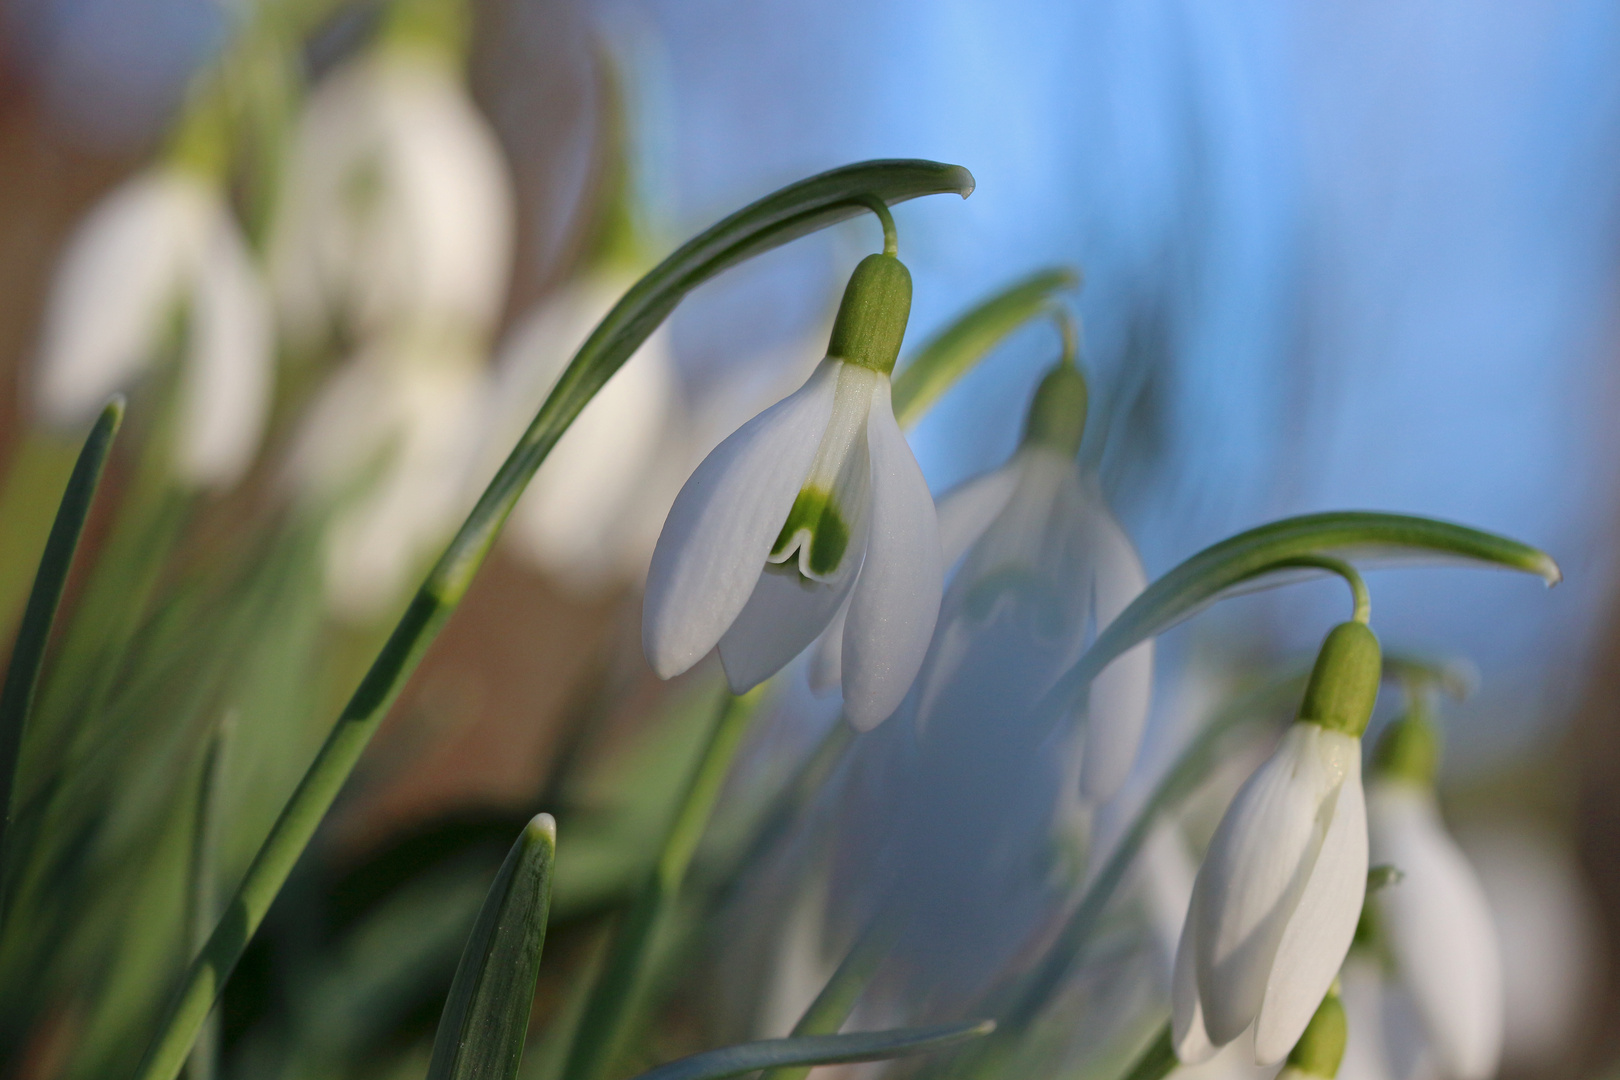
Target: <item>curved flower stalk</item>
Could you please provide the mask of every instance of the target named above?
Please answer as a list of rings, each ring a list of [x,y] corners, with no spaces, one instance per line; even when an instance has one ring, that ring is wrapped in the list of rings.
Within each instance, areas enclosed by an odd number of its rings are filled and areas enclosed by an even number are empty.
[[[330,379],[296,436],[288,476],[306,506],[332,515],[323,537],[327,600],[334,616],[362,624],[386,613],[467,511],[471,501],[469,478],[481,423],[485,386],[480,354],[469,342],[413,336],[371,344]]]
[[[665,463],[688,464],[683,415],[679,411],[679,386],[666,328],[659,328],[611,378],[558,443],[516,507],[507,527],[515,550],[570,589],[583,593],[638,577],[650,559],[652,538],[641,521],[646,501],[659,502]],[[635,280],[626,275],[600,271],[567,286],[520,322],[498,354],[490,390],[490,415],[481,474],[491,476],[509,447],[515,443],[593,327]],[[662,510],[666,514],[674,491],[664,496]]]
[[[1367,794],[1372,861],[1399,869],[1402,880],[1378,892],[1370,901],[1377,915],[1376,925],[1392,955],[1396,976],[1412,996],[1437,1073],[1446,1080],[1484,1080],[1495,1073],[1502,1048],[1503,992],[1501,959],[1491,914],[1480,881],[1442,822],[1432,787],[1438,759],[1438,738],[1420,697],[1413,697],[1414,708],[1387,729],[1375,754]]]
[[[482,334],[492,327],[504,301],[510,267],[515,218],[510,178],[495,135],[470,100],[458,72],[459,49],[443,35],[422,34],[398,5],[378,44],[325,79],[312,94],[296,128],[284,189],[270,235],[270,274],[282,322],[290,338],[302,346],[319,340],[337,324],[362,337],[417,322]]]
[[[1280,1061],[1294,1047],[1336,976],[1350,946],[1364,899],[1368,861],[1366,814],[1361,778],[1360,739],[1377,696],[1381,667],[1378,641],[1364,622],[1352,621],[1333,629],[1323,644],[1296,720],[1271,756],[1240,789],[1216,830],[1198,876],[1177,953],[1172,992],[1174,1046],[1182,1062],[1200,1062],[1253,1026],[1255,1058],[1260,1065]]]
[[[35,407],[46,424],[75,427],[90,422],[112,393],[129,387],[155,363],[177,313],[183,320],[174,440],[174,471],[184,484],[209,488],[228,487],[244,473],[258,448],[267,415],[272,381],[272,329],[264,285],[218,182],[173,162],[147,169],[121,184],[84,219],[70,240],[53,280],[32,392]]]
[[[909,314],[911,277],[891,251],[860,263],[845,293],[825,359],[802,388],[749,422],[719,445],[694,472],[677,497],[653,554],[644,608],[643,639],[649,662],[664,679],[685,671],[718,645],[729,682],[739,693],[770,677],[812,642],[850,598],[841,661],[846,714],[857,727],[871,728],[895,711],[921,664],[939,609],[943,576],[936,514],[924,478],[892,414],[889,379]]]

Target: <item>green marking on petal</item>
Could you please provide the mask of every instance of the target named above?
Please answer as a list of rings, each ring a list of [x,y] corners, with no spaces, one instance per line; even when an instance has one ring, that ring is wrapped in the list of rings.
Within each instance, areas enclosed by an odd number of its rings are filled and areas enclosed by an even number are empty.
[[[807,486],[800,491],[774,544],[769,557],[770,562],[784,562],[797,550],[808,553],[808,559],[801,555],[800,564],[801,571],[808,569],[807,577],[830,578],[838,569],[849,546],[850,530],[834,499],[832,492],[820,487]]]

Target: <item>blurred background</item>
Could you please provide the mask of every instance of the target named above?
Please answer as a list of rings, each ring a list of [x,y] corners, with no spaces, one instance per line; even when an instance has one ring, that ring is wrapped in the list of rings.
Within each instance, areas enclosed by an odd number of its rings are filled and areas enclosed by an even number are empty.
[[[1506,1075],[1544,1078],[1604,1073],[1620,1058],[1620,607],[1615,606],[1616,528],[1620,525],[1620,8],[1600,0],[1209,5],[1175,0],[748,3],[747,0],[480,0],[449,15],[430,6],[297,3],[272,32],[244,0],[5,0],[0,4],[0,476],[4,562],[31,566],[65,468],[51,431],[83,432],[70,399],[76,383],[52,397],[43,368],[74,230],[156,163],[211,161],[209,137],[233,146],[234,165],[209,174],[265,281],[262,320],[275,325],[273,397],[241,468],[203,466],[184,521],[161,536],[164,581],[192,582],[193,567],[252,564],[271,531],[303,562],[274,579],[306,667],[276,669],[268,685],[298,685],[315,725],[292,741],[310,749],[463,506],[459,493],[490,472],[593,320],[636,274],[717,217],[793,179],[862,158],[918,156],[967,165],[979,186],[966,202],[937,198],[896,209],[902,253],[916,281],[909,346],[967,305],[1036,269],[1073,264],[1094,397],[1084,454],[1155,577],[1204,545],[1274,517],[1329,509],[1379,509],[1435,516],[1499,531],[1557,557],[1561,588],[1514,576],[1392,568],[1372,576],[1375,624],[1390,649],[1465,660],[1477,672],[1477,692],[1447,709],[1443,799],[1503,925],[1510,993]],[[313,985],[277,968],[333,935],[425,864],[475,850],[488,862],[571,754],[644,767],[680,750],[645,744],[644,717],[675,708],[683,692],[660,686],[638,645],[640,540],[658,521],[559,488],[546,497],[606,521],[630,551],[605,554],[601,537],[555,536],[519,516],[366,758],[303,878],[323,896],[328,926],[271,920],[270,947],[250,955],[225,1010],[225,1038],[240,1062],[287,987]],[[621,421],[641,441],[611,483],[653,493],[759,407],[796,385],[825,348],[825,332],[848,269],[876,243],[875,226],[856,220],[763,257],[699,289],[651,344],[663,366],[624,391]],[[912,432],[912,443],[936,494],[1003,461],[1014,449],[1031,386],[1056,355],[1057,336],[1044,324],[1013,334]],[[1255,668],[1310,650],[1344,601],[1328,583],[1241,598],[1178,629],[1163,641],[1155,729],[1166,740],[1191,670]],[[320,218],[316,202],[389,180],[327,176],[363,136],[399,151],[401,184],[421,189],[337,246],[344,224]],[[789,687],[784,712],[757,750],[767,767],[830,722],[829,706]],[[434,76],[359,87],[358,64],[383,68],[381,41],[433,53]],[[585,869],[575,886],[585,924],[623,868]],[[136,500],[149,469],[133,451],[114,461],[114,491]],[[16,1075],[53,1075],[62,1053],[37,1038]],[[218,79],[233,86],[222,131],[196,105]],[[445,282],[365,283],[425,258]],[[433,1006],[397,1006],[389,1023],[432,1027]],[[297,754],[263,783],[268,804],[302,768]],[[198,609],[236,571],[197,571]],[[343,278],[324,301],[298,296],[298,280]],[[377,552],[367,531],[411,536],[404,551]],[[388,244],[366,229],[419,230],[419,246]],[[113,518],[92,521],[92,542],[117,547]],[[6,636],[26,579],[5,582]],[[201,256],[187,289],[227,273]],[[421,380],[397,386],[381,367],[411,368]],[[99,310],[91,281],[76,315]]]

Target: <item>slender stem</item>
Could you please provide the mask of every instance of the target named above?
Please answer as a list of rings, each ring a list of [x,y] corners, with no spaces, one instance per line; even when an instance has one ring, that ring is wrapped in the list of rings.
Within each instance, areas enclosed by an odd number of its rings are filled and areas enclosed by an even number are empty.
[[[790,1032],[793,1037],[836,1034],[849,1017],[860,994],[890,951],[898,930],[898,924],[892,916],[880,913],[862,932],[826,984]],[[759,1080],[804,1080],[810,1070],[808,1066],[790,1066],[768,1070]]]
[[[1080,348],[1080,335],[1078,321],[1066,304],[1053,302],[1047,309],[1061,335],[1062,349],[1060,363],[1070,366],[1077,365]]]
[[[890,256],[897,256],[898,252],[897,230],[890,210],[884,200],[868,197],[861,200],[862,204],[868,207],[879,219],[883,230],[884,242],[883,254]]]
[[[1167,1021],[1136,1060],[1130,1069],[1120,1080],[1162,1080],[1181,1064],[1174,1049],[1171,1027]]]
[[[573,1039],[563,1074],[564,1080],[599,1080],[612,1065],[638,1011],[648,982],[649,958],[678,897],[688,869],[737,752],[757,710],[760,690],[741,697],[723,695],[711,736],[693,772],[670,825],[652,873],[618,926]]]
[[[1357,570],[1347,562],[1327,555],[1304,555],[1276,562],[1273,568],[1301,567],[1321,569],[1336,574],[1345,580],[1351,591],[1353,603],[1352,620],[1366,624],[1370,618],[1370,595],[1363,579]]]

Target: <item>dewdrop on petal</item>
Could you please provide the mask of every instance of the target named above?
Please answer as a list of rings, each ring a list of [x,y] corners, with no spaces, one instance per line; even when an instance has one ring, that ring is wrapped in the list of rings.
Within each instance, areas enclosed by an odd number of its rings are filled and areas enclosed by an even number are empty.
[[[273,376],[273,331],[263,283],[218,182],[175,163],[151,167],[120,185],[87,215],[70,239],[57,268],[47,305],[41,347],[32,382],[33,403],[44,423],[67,428],[89,423],[111,394],[136,383],[158,358],[177,314],[185,331],[179,350],[179,402],[174,435],[174,473],[187,486],[227,488],[245,472],[257,450],[267,416]]]
[[[849,282],[825,358],[802,388],[735,431],[700,464],[676,498],[653,555],[644,604],[643,643],[652,668],[664,679],[684,672],[718,645],[731,687],[739,693],[770,677],[816,639],[850,598],[840,659],[845,715],[857,728],[871,728],[895,711],[921,665],[939,608],[942,586],[941,549],[933,500],[892,412],[889,381],[910,310],[910,272],[890,253],[863,259]]]
[[[1270,757],[1239,790],[1217,828],[1199,872],[1177,953],[1172,992],[1173,1037],[1178,1056],[1186,1063],[1203,1060],[1253,1026],[1257,1063],[1280,1062],[1295,1044],[1337,974],[1351,943],[1365,894],[1368,857],[1366,815],[1362,784],[1360,739],[1376,699],[1381,673],[1378,640],[1363,622],[1347,622],[1335,628],[1323,643],[1297,718]]]

